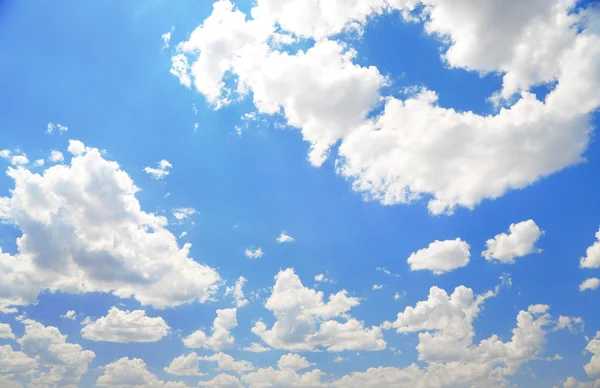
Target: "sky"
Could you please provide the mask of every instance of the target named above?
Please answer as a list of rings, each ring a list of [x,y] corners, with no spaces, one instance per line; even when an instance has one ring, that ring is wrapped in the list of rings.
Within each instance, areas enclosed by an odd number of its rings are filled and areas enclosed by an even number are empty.
[[[531,387],[600,388],[600,183],[600,150],[595,133],[600,124],[600,9],[594,1],[558,0],[345,0],[91,1],[31,2],[8,0],[0,2],[0,169],[0,334],[0,387],[71,387],[174,388],[197,387]]]

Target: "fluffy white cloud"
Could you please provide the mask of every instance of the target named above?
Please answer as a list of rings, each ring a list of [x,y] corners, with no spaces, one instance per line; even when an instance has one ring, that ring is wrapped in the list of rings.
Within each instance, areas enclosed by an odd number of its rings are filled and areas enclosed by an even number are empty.
[[[206,374],[200,373],[198,365],[198,357],[197,353],[193,352],[186,356],[184,355],[177,357],[173,359],[169,366],[165,367],[164,371],[170,374],[181,376],[202,376]]]
[[[218,375],[211,380],[207,381],[201,381],[197,384],[200,386],[207,387],[230,388],[243,388],[243,387],[238,378],[234,376],[223,373],[223,374]]]
[[[251,388],[274,387],[326,387],[327,385],[320,380],[324,373],[318,369],[298,375],[298,370],[307,368],[312,365],[306,359],[295,354],[282,355],[277,364],[278,370],[271,367],[258,369],[256,372],[250,373],[242,377],[242,381]]]
[[[384,112],[370,120],[365,119],[380,100],[380,88],[386,82],[375,67],[362,67],[353,63],[354,53],[327,39],[319,39],[310,49],[291,55],[268,45],[275,36],[274,24],[303,36],[323,37],[364,20],[368,15],[392,8],[412,10],[417,1],[332,1],[327,3],[263,0],[255,5],[250,21],[227,0],[216,2],[213,12],[179,48],[172,71],[187,85],[193,77],[197,89],[217,106],[230,102],[236,93],[241,96],[251,90],[259,114],[283,114],[288,124],[301,129],[304,139],[311,144],[309,159],[316,167],[323,163],[331,146],[340,141],[337,172],[354,180],[354,189],[384,204],[409,203],[424,197],[430,198],[429,209],[433,214],[450,213],[458,206],[472,208],[484,199],[501,197],[507,190],[523,188],[544,177],[583,160],[581,156],[589,143],[590,115],[600,104],[600,38],[591,27],[591,10],[571,13],[574,0],[532,0],[527,6],[496,0],[483,3],[471,0],[424,0],[422,17],[427,32],[447,39],[449,48],[444,57],[450,66],[483,72],[504,73],[504,86],[495,101],[500,101],[520,91],[515,103],[493,115],[484,116],[437,106],[437,93],[426,90],[404,100],[388,97]],[[543,101],[526,91],[533,85],[556,80],[556,87]],[[235,81],[237,88],[225,87],[230,75]],[[188,67],[186,54],[194,63]]]
[[[212,269],[189,258],[190,243],[180,248],[174,235],[166,229],[167,219],[144,212],[135,196],[138,190],[129,176],[114,162],[105,160],[97,149],[87,148],[81,142],[71,141],[69,148],[75,154],[69,165],[55,165],[46,169],[42,174],[36,174],[22,167],[8,169],[7,174],[16,183],[10,197],[0,197],[0,219],[19,228],[23,234],[17,241],[18,254],[12,255],[0,252],[0,310],[11,310],[13,306],[26,305],[35,302],[39,293],[46,290],[70,293],[95,292],[110,292],[122,298],[133,297],[145,305],[163,308],[196,301],[203,302],[215,294],[221,277]]]
[[[208,361],[217,362],[217,369],[223,371],[233,371],[239,374],[242,374],[249,371],[254,369],[254,366],[248,361],[241,360],[237,361],[231,356],[220,352],[210,356],[200,357],[197,359],[204,361]]]
[[[600,228],[599,231],[595,233],[596,241],[591,246],[587,248],[586,252],[586,256],[581,258],[580,263],[580,268],[600,268]]]
[[[84,338],[94,341],[103,341],[123,343],[136,342],[154,342],[158,341],[168,334],[170,328],[161,317],[149,318],[143,310],[125,311],[112,307],[106,316],[91,322],[81,329],[81,333]]]
[[[581,382],[576,379],[572,377],[570,377],[563,383],[562,387],[565,388],[599,388],[600,386],[600,378],[595,381]]]
[[[64,161],[64,157],[61,151],[52,150],[51,153],[50,157],[48,159],[49,161],[54,162],[60,162]]]
[[[198,330],[183,339],[184,345],[189,348],[205,348],[219,351],[233,346],[235,340],[229,331],[237,326],[237,311],[236,307],[231,309],[224,309],[216,310],[217,316],[214,321],[212,327],[212,333],[209,337],[203,330]]]
[[[21,321],[25,326],[25,334],[17,340],[21,348],[21,351],[29,357],[34,359],[41,365],[49,369],[48,371],[37,375],[31,382],[34,387],[36,383],[52,386],[54,385],[63,386],[71,384],[76,385],[84,374],[87,373],[89,365],[95,357],[94,352],[87,350],[83,350],[80,345],[67,342],[67,335],[63,335],[56,327],[48,326],[47,327],[35,321],[28,319]]]
[[[600,279],[598,278],[590,278],[585,280],[580,284],[579,289],[580,291],[593,290],[597,289],[600,285]]]
[[[536,224],[532,219],[518,223],[509,225],[509,234],[504,233],[498,234],[492,239],[487,240],[486,244],[487,249],[481,253],[484,258],[489,261],[496,260],[502,263],[514,264],[516,258],[535,253],[542,253],[541,249],[535,247],[535,244],[544,233]]]
[[[242,350],[251,352],[258,353],[269,351],[271,350],[270,348],[266,347],[261,344],[257,343],[252,343],[250,346],[242,348]]]
[[[10,325],[6,323],[0,323],[0,339],[14,339],[15,337],[13,333]]]
[[[585,349],[585,350],[593,355],[589,363],[584,366],[584,370],[589,377],[596,378],[600,378],[600,332],[596,332],[596,337],[589,342]]]
[[[24,376],[29,375],[38,368],[38,362],[35,358],[31,358],[21,351],[14,351],[10,345],[0,346],[0,373],[7,375],[15,375],[13,374]]]
[[[421,270],[429,270],[438,275],[466,266],[470,260],[470,254],[469,250],[470,246],[459,238],[455,240],[437,241],[430,243],[428,247],[411,254],[407,261],[410,266],[412,271]]]
[[[246,249],[244,253],[246,257],[247,257],[250,259],[256,259],[261,258],[264,254],[264,253],[261,248],[258,248],[254,250],[248,249]]]
[[[145,166],[144,171],[148,174],[154,179],[159,180],[164,178],[170,174],[170,169],[173,167],[171,163],[166,160],[162,160],[158,162],[158,168],[146,167]]]
[[[295,370],[299,370],[307,368],[315,364],[312,364],[305,358],[297,354],[291,353],[284,355],[278,360],[277,365],[280,370],[289,369]]]
[[[195,215],[199,213],[193,208],[178,208],[173,210],[173,215],[177,221],[182,221]]]
[[[161,39],[163,40],[163,48],[167,48],[169,47],[169,43],[171,39],[171,31],[168,32],[161,35]]]
[[[60,316],[60,318],[68,319],[71,320],[75,320],[76,318],[76,311],[74,310],[68,310],[65,314]]]
[[[227,296],[231,296],[234,298],[237,308],[241,308],[245,306],[250,302],[246,299],[244,295],[243,288],[247,281],[248,280],[241,275],[236,282],[234,286],[226,288],[225,295]]]
[[[379,327],[365,328],[361,322],[349,316],[348,311],[360,303],[358,298],[348,297],[346,290],[330,295],[327,303],[323,302],[324,296],[323,292],[304,287],[292,268],[279,272],[275,277],[276,281],[271,295],[266,302],[265,307],[275,315],[276,321],[270,330],[265,323],[259,320],[252,329],[252,332],[261,337],[264,342],[276,349],[283,349],[295,351],[312,351],[322,347],[334,352],[346,350],[378,350],[385,349],[386,345]]]
[[[279,243],[290,243],[295,241],[295,239],[289,235],[288,236],[287,232],[283,231],[280,235],[280,236],[276,238],[276,241]]]
[[[553,320],[548,312],[549,305],[531,305],[527,311],[520,311],[517,316],[517,324],[509,341],[504,342],[495,334],[482,340],[478,344],[472,343],[475,336],[473,324],[480,312],[482,303],[487,299],[496,295],[498,289],[476,296],[472,290],[460,285],[451,295],[436,287],[431,288],[428,299],[417,303],[415,307],[407,307],[403,312],[399,313],[395,322],[385,322],[384,327],[388,329],[395,328],[398,333],[407,333],[418,332],[419,343],[416,348],[419,353],[419,360],[429,363],[424,370],[414,365],[403,370],[391,368],[385,372],[400,382],[408,382],[412,379],[424,379],[417,386],[421,387],[431,386],[438,373],[449,374],[442,386],[495,386],[504,384],[506,376],[512,375],[526,362],[537,358],[543,350],[547,333],[580,323],[580,318],[560,317],[557,321]],[[375,377],[376,369],[372,373],[360,374],[355,378]]]
[[[96,384],[99,387],[122,388],[187,388],[187,385],[181,382],[168,382],[160,380],[152,373],[148,371],[144,361],[136,358],[130,359],[125,357],[102,367],[104,374],[97,379]]]

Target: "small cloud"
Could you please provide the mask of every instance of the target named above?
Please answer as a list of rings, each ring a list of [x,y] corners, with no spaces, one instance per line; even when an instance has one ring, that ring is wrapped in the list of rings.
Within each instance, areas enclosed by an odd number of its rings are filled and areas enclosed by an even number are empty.
[[[170,170],[173,166],[171,163],[166,160],[161,160],[158,164],[158,168],[154,168],[148,167],[144,168],[144,170],[147,174],[151,175],[152,178],[158,180],[162,179],[170,174]]]
[[[276,241],[279,243],[290,243],[295,241],[296,240],[292,237],[288,235],[286,231],[283,231],[277,239],[276,237]]]
[[[383,285],[379,284],[375,284],[372,286],[372,290],[381,290],[385,287]]]
[[[37,167],[44,166],[45,160],[43,159],[39,159],[34,162],[34,166]]]
[[[314,279],[316,282],[325,283],[333,283],[335,282],[331,279],[325,276],[325,274],[322,274],[322,273],[315,276]]]
[[[72,320],[74,321],[76,318],[76,314],[75,310],[70,310],[65,313],[65,314],[60,316],[60,318]]]
[[[195,123],[194,124],[194,133],[196,133],[199,127],[199,123],[197,122]]]
[[[26,155],[16,155],[11,158],[11,164],[15,165],[16,166],[20,166],[28,164],[29,162],[28,157],[27,159]]]
[[[245,251],[245,255],[250,259],[256,259],[261,258],[264,254],[261,248],[257,248],[256,250],[246,249]]]
[[[163,41],[163,48],[167,48],[169,47],[169,43],[171,39],[171,32],[169,32],[162,34],[161,37]]]
[[[85,326],[91,323],[92,321],[93,323],[93,318],[89,316],[86,316],[81,322],[80,324],[83,326]]]
[[[183,221],[188,218],[189,218],[194,215],[198,214],[198,213],[194,208],[188,207],[190,208],[178,208],[173,210],[173,216],[179,221]]]
[[[252,343],[249,347],[245,347],[241,349],[244,351],[246,351],[258,353],[263,352],[270,351],[271,349],[262,345],[258,343]]]
[[[401,275],[394,273],[393,273],[389,270],[383,267],[378,267],[377,266],[376,271],[382,272],[387,275],[389,276],[396,277],[401,277]]]
[[[187,236],[188,232],[185,231],[183,232],[179,235],[179,238],[182,238]]]
[[[62,153],[63,152],[52,150],[49,159],[49,161],[54,162],[60,162],[64,161],[64,157]]]
[[[397,292],[396,292],[394,296],[394,300],[399,300],[404,297],[405,297],[406,293],[404,292],[401,293]]]
[[[55,132],[53,131],[58,131],[59,134],[63,134],[61,133],[68,131],[68,127],[60,124],[54,124],[51,122],[49,123],[48,123],[46,132],[47,134],[51,134]]]
[[[333,361],[333,362],[338,363],[339,363],[345,360],[346,359],[340,356],[337,356]]]
[[[600,279],[598,278],[590,278],[585,280],[580,284],[579,289],[582,292],[588,290],[593,290],[597,289],[600,285]]]

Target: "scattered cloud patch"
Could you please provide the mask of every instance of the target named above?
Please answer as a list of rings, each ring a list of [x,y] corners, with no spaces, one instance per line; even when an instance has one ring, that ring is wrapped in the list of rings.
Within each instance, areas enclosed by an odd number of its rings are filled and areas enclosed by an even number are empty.
[[[164,178],[170,174],[170,169],[173,167],[171,163],[166,160],[161,160],[158,164],[158,168],[144,167],[144,171],[151,176],[154,180],[159,180]]]
[[[68,131],[68,127],[58,123],[56,124],[55,124],[51,122],[47,124],[46,133],[48,134],[52,134],[56,131],[60,134],[62,135],[63,133]]]
[[[423,270],[428,270],[437,275],[452,271],[459,268],[464,267],[470,262],[470,254],[469,250],[470,246],[459,238],[454,240],[436,241],[430,243],[428,247],[411,254],[407,261],[412,271]]]
[[[121,310],[116,307],[112,307],[106,316],[89,323],[81,329],[82,336],[88,340],[124,343],[137,342],[157,342],[168,334],[170,328],[161,317],[149,318],[143,310],[125,311]]]
[[[72,320],[76,320],[76,311],[74,310],[68,310],[65,314],[60,316],[60,318]]]
[[[586,252],[586,256],[582,257],[580,260],[580,267],[583,268],[592,268],[590,269],[600,268],[600,228],[599,231],[595,233],[596,241],[591,246],[587,248]]]
[[[600,285],[600,279],[598,278],[590,278],[585,280],[580,284],[579,289],[581,291],[592,290],[596,290]]]
[[[237,308],[225,309],[216,310],[217,316],[212,325],[212,334],[208,335],[202,330],[198,330],[183,339],[184,345],[189,348],[204,348],[219,351],[232,347],[235,341],[234,337],[231,334],[231,329],[237,326]]]
[[[286,231],[283,231],[280,235],[280,236],[276,238],[276,241],[279,243],[290,243],[295,241],[295,239],[289,235],[288,235]]]
[[[515,263],[515,259],[527,255],[537,253],[542,253],[541,249],[535,247],[535,244],[544,233],[536,224],[532,219],[518,223],[509,225],[509,234],[504,233],[498,234],[492,239],[487,240],[486,244],[487,248],[482,254],[485,259],[489,261],[497,260],[499,262],[509,264]]]
[[[244,253],[246,257],[247,257],[250,259],[257,259],[261,258],[264,254],[261,248],[258,248],[254,250],[250,249],[246,249]]]

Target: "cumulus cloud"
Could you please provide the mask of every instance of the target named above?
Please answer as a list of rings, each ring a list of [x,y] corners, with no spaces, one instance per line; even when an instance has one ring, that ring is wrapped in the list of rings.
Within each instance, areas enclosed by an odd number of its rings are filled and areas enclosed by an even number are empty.
[[[298,355],[290,353],[281,357],[277,363],[278,368],[274,369],[273,367],[263,368],[257,370],[242,377],[242,381],[251,388],[270,387],[327,387],[325,383],[321,382],[321,377],[325,374],[318,369],[300,374],[296,371],[310,367],[312,365],[305,358]]]
[[[64,157],[61,151],[52,150],[49,158],[48,159],[49,161],[54,162],[60,162],[64,161]]]
[[[187,388],[188,386],[182,382],[167,382],[159,379],[147,369],[146,364],[143,360],[136,358],[130,359],[125,357],[106,365],[102,368],[104,372],[96,381],[97,387],[124,388],[140,388],[144,387],[161,388]]]
[[[178,208],[173,210],[173,215],[177,221],[183,221],[195,215],[199,213],[193,208]]]
[[[212,327],[212,334],[208,335],[202,330],[198,330],[183,339],[184,345],[189,348],[205,348],[218,351],[232,347],[235,341],[234,337],[230,333],[231,329],[237,326],[237,311],[236,307],[231,309],[224,309],[216,310],[217,316],[214,321]]]
[[[283,231],[276,239],[277,242],[280,243],[290,243],[295,241],[295,239],[289,235],[288,236],[287,232]]]
[[[587,248],[586,252],[586,256],[582,257],[580,261],[580,268],[600,268],[600,228],[599,231],[595,234],[596,240],[591,246]]]
[[[450,296],[443,290],[432,286],[427,300],[418,302],[414,307],[410,306],[398,314],[396,321],[383,323],[386,329],[395,329],[399,333],[418,333],[419,343],[416,348],[419,354],[419,360],[427,362],[426,368],[422,368],[414,364],[404,369],[388,368],[373,368],[364,373],[359,373],[340,379],[340,386],[373,386],[385,376],[396,384],[414,382],[415,386],[422,387],[431,386],[441,375],[445,375],[443,386],[501,386],[506,383],[505,378],[514,374],[525,362],[536,359],[543,350],[548,332],[562,329],[573,323],[579,322],[580,318],[568,318],[569,323],[564,319],[553,320],[548,312],[549,305],[531,305],[527,311],[518,312],[516,326],[509,341],[504,342],[495,334],[476,343],[473,322],[478,316],[485,301],[497,294],[498,289],[477,295],[470,289],[459,285]],[[364,385],[360,385],[361,381],[369,381]]]
[[[411,254],[407,261],[412,271],[421,270],[429,270],[438,275],[466,266],[470,260],[470,254],[469,250],[470,246],[459,238],[454,240],[436,241],[429,244],[429,246]]]
[[[159,180],[164,178],[170,174],[170,170],[173,166],[169,161],[165,160],[162,160],[158,162],[158,166],[157,168],[147,167],[144,168],[144,171],[148,174],[154,179]]]
[[[509,225],[509,234],[504,233],[498,234],[492,239],[487,240],[486,244],[487,249],[481,253],[484,258],[489,261],[497,260],[502,263],[513,264],[516,258],[535,253],[542,253],[541,249],[535,247],[535,244],[544,233],[536,224],[532,219],[518,223]]]
[[[169,366],[165,367],[164,371],[170,374],[181,376],[202,376],[206,374],[200,373],[198,365],[198,357],[197,353],[193,352],[186,356],[184,355],[177,357],[173,359]]]
[[[44,386],[51,385],[62,386],[77,385],[81,378],[88,370],[89,365],[95,357],[94,352],[83,349],[80,345],[67,342],[67,335],[63,335],[57,327],[47,326],[32,320],[26,319],[21,322],[25,325],[25,334],[17,340],[23,353],[28,357],[34,359],[41,365],[48,368],[47,372],[39,374],[30,381],[32,386],[39,384]]]
[[[600,279],[598,278],[590,278],[585,280],[580,284],[579,289],[580,291],[593,290],[597,289],[600,285]]]
[[[233,297],[237,308],[241,308],[246,306],[249,302],[245,297],[243,290],[243,288],[247,281],[248,280],[241,275],[236,282],[234,286],[226,288],[225,295]]]
[[[386,204],[410,203],[422,198],[429,199],[429,211],[435,214],[452,213],[457,206],[472,208],[485,199],[499,198],[509,190],[524,188],[544,177],[582,161],[592,128],[589,117],[600,105],[600,38],[587,21],[592,10],[572,12],[575,0],[535,0],[526,5],[495,0],[487,2],[463,1],[460,5],[450,1],[374,0],[332,1],[325,4],[295,0],[281,2],[262,0],[255,4],[250,19],[227,0],[215,2],[213,13],[192,33],[189,40],[181,43],[173,60],[173,71],[186,86],[192,83],[217,108],[251,92],[258,113],[270,115],[282,113],[288,125],[301,129],[304,139],[310,144],[309,161],[319,167],[328,156],[330,147],[339,142],[337,172],[353,180],[353,188],[365,197]],[[503,86],[493,100],[506,106],[495,115],[482,115],[440,107],[436,92],[425,89],[405,99],[387,98],[383,112],[366,119],[380,101],[380,91],[387,81],[375,67],[362,67],[354,63],[355,53],[326,38],[350,27],[359,28],[369,16],[393,9],[411,12],[421,2],[425,32],[442,38],[449,46],[441,58],[452,67],[483,73],[491,72],[503,74]],[[269,43],[280,33],[319,38],[308,50],[290,54]],[[556,81],[554,88],[542,101],[529,91],[531,86]],[[224,80],[233,75],[237,86],[230,88]]]
[[[68,319],[71,320],[75,320],[76,318],[76,311],[74,310],[68,310],[65,314],[60,316],[60,318]]]
[[[243,388],[238,377],[223,373],[214,377],[213,379],[206,381],[201,381],[197,384],[202,387],[207,387],[230,388]]]
[[[167,222],[165,218],[143,211],[135,195],[139,191],[127,173],[120,169],[117,163],[104,159],[99,150],[85,147],[82,142],[70,141],[69,149],[74,155],[69,164],[51,166],[40,174],[34,173],[23,167],[9,168],[7,173],[15,185],[9,197],[0,197],[0,219],[19,228],[23,235],[17,239],[17,254],[0,253],[0,310],[14,311],[14,307],[35,303],[38,294],[46,290],[65,293],[108,292],[123,298],[133,297],[144,305],[162,308],[175,306],[196,301],[204,302],[216,293],[220,277],[214,270],[193,260],[189,255],[191,244],[185,244],[181,249],[174,235],[166,229]]]
[[[257,343],[252,343],[250,346],[242,348],[242,350],[251,352],[258,353],[269,351],[272,350],[269,348],[264,346],[264,345]]]
[[[161,317],[149,318],[143,310],[127,311],[120,310],[116,307],[112,307],[106,316],[89,323],[81,329],[81,333],[84,338],[94,341],[102,341],[123,343],[136,342],[157,342],[168,334],[170,328]]]
[[[241,360],[237,361],[231,356],[221,352],[219,352],[211,356],[199,357],[198,359],[202,361],[208,361],[217,363],[217,369],[221,371],[233,371],[239,374],[242,374],[254,369],[254,366],[248,361]]]
[[[0,323],[0,339],[14,339],[15,337],[13,333],[10,325],[6,323]]]
[[[254,250],[250,249],[246,249],[244,253],[246,257],[247,257],[250,259],[257,259],[261,258],[264,254],[261,248],[258,248]]]
[[[0,348],[0,373],[1,373],[10,377],[16,375],[20,375],[25,376],[29,375],[37,369],[39,365],[35,357],[30,357],[22,351],[16,351],[9,345],[2,345]]]
[[[279,272],[275,277],[275,284],[271,295],[266,302],[265,307],[273,313],[276,319],[274,325],[270,328],[262,321],[257,322],[252,329],[253,333],[257,335],[272,348],[296,351],[313,351],[322,347],[329,351],[336,352],[346,350],[378,350],[385,349],[386,345],[379,327],[365,328],[361,322],[349,316],[348,311],[360,303],[358,298],[348,296],[345,290],[330,295],[328,301],[324,302],[324,294],[303,286],[299,278],[291,268]]]

